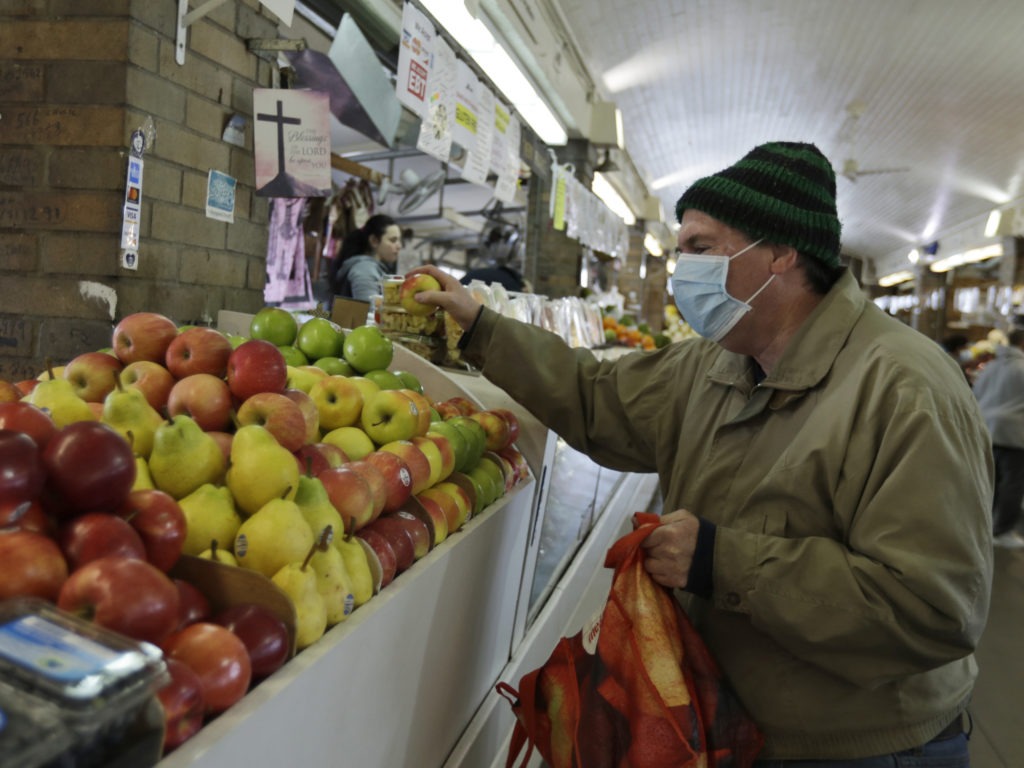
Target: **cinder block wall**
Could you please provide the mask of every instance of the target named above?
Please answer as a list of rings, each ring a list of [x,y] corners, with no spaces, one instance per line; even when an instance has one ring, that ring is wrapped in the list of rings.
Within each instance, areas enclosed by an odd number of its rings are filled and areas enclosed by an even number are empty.
[[[229,0],[190,28],[185,65],[175,63],[176,2],[147,0],[1,0],[0,5],[0,378],[15,381],[39,375],[48,357],[61,364],[79,353],[109,346],[112,327],[124,315],[143,310],[165,313],[181,324],[214,323],[219,309],[253,312],[263,304],[268,209],[267,200],[253,195],[252,89],[273,84],[272,62],[248,51],[247,38],[277,38],[275,19],[254,0]],[[150,118],[155,128],[155,139],[145,152],[138,271],[120,268],[120,233],[129,137]],[[234,224],[205,218],[206,181],[210,169],[226,172],[238,180]],[[244,149],[220,139],[229,115],[239,112],[250,121]]]

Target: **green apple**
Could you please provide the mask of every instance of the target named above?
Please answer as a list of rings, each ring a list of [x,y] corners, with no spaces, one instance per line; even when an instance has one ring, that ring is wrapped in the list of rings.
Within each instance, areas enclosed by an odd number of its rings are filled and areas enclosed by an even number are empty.
[[[375,383],[383,390],[396,390],[405,388],[405,385],[401,378],[391,371],[381,369],[364,372],[364,377]]]
[[[476,466],[485,449],[486,434],[482,426],[472,419],[466,416],[459,416],[446,420],[462,432],[467,444],[467,457],[460,470],[465,472]]]
[[[344,360],[337,356],[326,356],[314,360],[313,365],[332,375],[338,375],[351,376],[356,375],[355,370]]]
[[[361,428],[353,426],[341,427],[329,431],[321,437],[321,442],[340,448],[351,461],[356,461],[364,458],[375,450],[374,442]]]
[[[403,381],[404,388],[413,390],[423,395],[424,390],[422,384],[416,376],[410,372],[406,371],[394,371],[395,375]]]
[[[390,339],[376,326],[359,326],[348,333],[344,340],[343,347],[343,357],[358,373],[365,373],[369,371],[388,368],[393,358],[393,345]]]
[[[294,346],[288,345],[284,345],[278,347],[285,359],[286,365],[295,367],[307,365],[309,361],[305,354],[301,350]]]
[[[295,318],[290,312],[278,307],[263,307],[254,316],[250,324],[250,338],[268,341],[279,347],[294,344],[298,329],[298,324]]]
[[[440,413],[438,412],[436,408],[432,407],[430,409],[430,422],[440,422],[444,420]]]
[[[310,360],[316,360],[327,357],[337,357],[342,353],[344,334],[341,328],[326,318],[314,317],[307,321],[299,328],[296,339],[295,344]]]
[[[490,471],[483,466],[482,460],[478,465],[466,474],[470,479],[478,484],[480,495],[482,498],[481,508],[488,506],[501,496],[503,489],[503,481],[499,482]]]
[[[443,421],[436,421],[431,423],[427,434],[434,433],[439,434],[447,438],[450,444],[455,457],[455,471],[461,471],[467,460],[469,453],[469,449],[466,438],[456,425]]]
[[[414,402],[404,394],[395,390],[381,390],[364,403],[361,418],[362,428],[377,445],[381,445],[402,440],[408,440],[416,436],[419,424],[419,412]]]
[[[235,334],[226,334],[229,341],[233,349],[237,347],[249,339],[248,337],[242,336]]]

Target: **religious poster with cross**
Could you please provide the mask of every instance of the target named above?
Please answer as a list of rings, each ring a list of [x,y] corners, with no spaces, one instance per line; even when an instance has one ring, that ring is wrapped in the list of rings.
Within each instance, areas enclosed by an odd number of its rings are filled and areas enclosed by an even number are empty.
[[[319,91],[279,89],[254,89],[254,142],[256,195],[268,197],[328,197],[331,193],[331,148],[329,95]]]

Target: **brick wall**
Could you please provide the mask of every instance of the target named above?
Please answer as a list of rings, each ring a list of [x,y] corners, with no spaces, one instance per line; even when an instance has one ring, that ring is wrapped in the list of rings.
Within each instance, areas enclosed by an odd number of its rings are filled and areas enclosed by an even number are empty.
[[[191,27],[184,66],[175,63],[176,2],[145,0],[4,0],[0,5],[0,378],[16,381],[38,375],[48,356],[59,364],[82,352],[108,346],[113,325],[124,315],[143,310],[162,312],[182,324],[214,322],[219,309],[253,312],[263,304],[268,206],[265,198],[254,197],[251,122],[245,149],[220,140],[227,117],[237,112],[252,120],[252,88],[272,85],[272,63],[247,50],[246,38],[276,36],[276,21],[253,0],[230,0]],[[145,153],[138,271],[120,268],[120,229],[129,136],[149,119],[155,128],[155,139]],[[224,171],[238,179],[234,224],[205,218],[205,189],[209,169]]]

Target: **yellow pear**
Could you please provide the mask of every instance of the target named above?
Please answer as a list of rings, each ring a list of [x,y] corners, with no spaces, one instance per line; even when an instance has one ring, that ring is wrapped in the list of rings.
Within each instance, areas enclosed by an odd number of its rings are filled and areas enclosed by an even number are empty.
[[[183,546],[183,553],[191,555],[198,555],[209,547],[212,540],[222,543],[222,551],[227,551],[231,549],[242,520],[236,509],[231,493],[227,487],[206,483],[179,501],[179,505],[184,513],[187,525],[186,537]]]
[[[125,389],[122,385],[119,377],[114,375],[116,386],[104,399],[100,420],[113,428],[129,440],[135,454],[148,459],[152,450],[155,432],[164,421],[161,415],[149,405],[143,392],[136,388]]]
[[[238,428],[231,442],[230,463],[226,476],[226,484],[231,491],[238,509],[245,515],[252,515],[271,500],[284,498],[293,499],[297,491],[299,475],[298,465],[292,453],[280,445],[271,433],[260,425],[252,424]]]
[[[284,565],[272,575],[271,579],[292,601],[296,611],[296,648],[300,650],[312,644],[323,635],[327,627],[327,612],[323,600],[317,587],[317,575],[308,562],[315,550],[315,543],[306,554],[306,559]]]
[[[40,381],[32,390],[26,399],[30,403],[47,411],[58,429],[79,421],[97,421],[96,415],[86,402],[77,396],[70,381],[60,378]]]
[[[355,607],[365,604],[374,595],[374,577],[365,550],[353,534],[350,526],[345,535],[335,535],[333,539],[333,546],[340,552],[349,577]]]
[[[159,425],[154,435],[153,448],[148,461],[150,474],[156,488],[167,493],[177,500],[182,499],[206,483],[218,483],[224,476],[224,459],[223,454],[215,439],[201,429],[191,417],[181,414]]]
[[[314,534],[294,501],[281,497],[268,502],[242,523],[235,537],[234,554],[240,566],[251,569],[270,577],[287,564],[303,560],[314,543]]]
[[[227,549],[222,548],[216,539],[212,539],[209,547],[198,554],[199,558],[209,560],[231,566],[238,566],[238,562],[232,553]]]
[[[298,486],[294,499],[313,532],[320,532],[330,525],[335,536],[340,535],[344,532],[344,526],[340,515],[331,502],[322,481],[317,478],[306,475],[301,475],[298,481]]]
[[[154,489],[154,485],[150,474],[147,461],[140,456],[135,455],[136,471],[136,477],[132,487],[132,491],[141,490]]]
[[[316,549],[310,558],[309,565],[317,575],[317,588],[323,600],[327,616],[327,623],[330,627],[345,620],[354,608],[354,596],[352,592],[349,575],[340,552],[330,543],[335,533],[329,525],[323,529]]]

